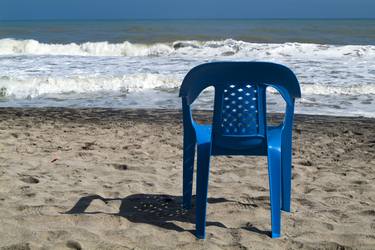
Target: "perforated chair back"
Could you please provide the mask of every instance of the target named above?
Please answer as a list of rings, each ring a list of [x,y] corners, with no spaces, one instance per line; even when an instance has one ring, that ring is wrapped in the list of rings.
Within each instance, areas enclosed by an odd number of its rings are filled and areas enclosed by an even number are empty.
[[[248,84],[232,84],[224,87],[223,91],[217,91],[217,95],[222,95],[221,109],[218,109],[221,115],[220,124],[220,133],[225,136],[244,136],[259,135],[259,119],[258,94],[259,92],[258,87]]]
[[[215,98],[213,126],[213,140],[214,154],[221,154],[219,149],[234,150],[239,150],[257,146],[264,142],[266,129],[265,108],[265,86],[244,82],[246,83],[226,84],[215,87]]]

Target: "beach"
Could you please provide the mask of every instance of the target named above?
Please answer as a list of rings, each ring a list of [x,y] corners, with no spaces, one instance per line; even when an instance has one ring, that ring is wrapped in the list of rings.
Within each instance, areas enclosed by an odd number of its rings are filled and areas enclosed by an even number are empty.
[[[198,249],[375,249],[375,63],[375,19],[235,19],[65,20],[9,20],[0,22],[0,249]],[[267,162],[265,157],[224,156],[211,158],[206,241],[195,239],[195,209],[189,211],[182,209],[182,132],[180,87],[184,78],[192,68],[204,63],[218,61],[260,61],[281,64],[291,69],[300,83],[301,97],[296,100],[293,139],[293,163],[292,212],[282,214],[282,238],[271,239],[270,210]],[[209,123],[214,101],[214,88],[208,87],[192,105],[198,122]],[[271,86],[266,93],[269,124],[278,124],[285,109],[285,101]]]
[[[265,157],[212,157],[211,165],[207,219],[207,238],[204,242],[194,237],[195,224],[194,211],[182,210],[182,130],[181,113],[177,110],[82,108],[0,108],[0,249],[220,249],[375,249],[375,130],[373,118],[308,115],[296,114],[293,136],[293,163],[292,212],[282,214],[282,238],[270,239],[270,211],[267,162]],[[201,122],[208,122],[209,112],[199,111],[196,118]],[[270,117],[270,122],[275,123],[280,120],[280,115],[275,114]]]

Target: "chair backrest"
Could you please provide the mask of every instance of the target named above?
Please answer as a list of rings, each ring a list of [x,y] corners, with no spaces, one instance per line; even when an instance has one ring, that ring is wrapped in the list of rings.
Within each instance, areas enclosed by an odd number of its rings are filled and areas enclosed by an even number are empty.
[[[200,65],[192,69],[186,76],[182,84],[180,91],[180,96],[185,99],[186,105],[190,105],[199,95],[206,88],[212,85],[215,89],[215,97],[213,123],[213,144],[219,147],[235,149],[243,149],[251,147],[251,145],[257,145],[265,143],[266,133],[266,90],[267,86],[271,86],[278,90],[287,102],[293,103],[294,98],[301,96],[299,84],[293,72],[286,67],[278,64],[263,62],[214,62]]]
[[[259,86],[248,83],[244,83],[240,84],[229,84],[221,86],[215,90],[214,122],[215,128],[219,133],[225,136],[244,136],[264,134],[262,117],[260,117],[263,106],[262,104],[264,93],[263,89]]]
[[[215,97],[213,121],[212,127],[213,145],[223,148],[230,149],[244,149],[262,144],[266,144],[265,138],[266,136],[266,116],[265,93],[266,86],[249,82],[244,82],[242,83],[238,83],[222,84],[215,87]]]

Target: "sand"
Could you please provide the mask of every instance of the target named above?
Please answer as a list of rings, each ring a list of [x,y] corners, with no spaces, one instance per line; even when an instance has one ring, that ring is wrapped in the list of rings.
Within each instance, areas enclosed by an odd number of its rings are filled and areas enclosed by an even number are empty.
[[[1,108],[0,113],[0,245],[3,249],[219,249],[375,249],[375,119],[313,116],[297,115],[294,129],[292,213],[283,213],[282,224],[283,237],[274,240],[269,237],[270,221],[267,166],[265,157],[212,157],[209,193],[207,237],[205,241],[194,238],[194,211],[181,210],[182,146],[181,115],[178,111],[87,109],[33,109]],[[199,120],[207,120],[207,114],[201,111]]]

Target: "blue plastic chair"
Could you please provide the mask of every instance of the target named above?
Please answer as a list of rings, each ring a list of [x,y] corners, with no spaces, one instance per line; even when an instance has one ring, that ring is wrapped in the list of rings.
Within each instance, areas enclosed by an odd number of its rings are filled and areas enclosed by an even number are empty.
[[[191,209],[192,189],[195,151],[197,147],[197,179],[196,202],[196,237],[204,239],[205,233],[208,183],[210,160],[210,155],[249,155],[268,156],[268,163],[271,209],[272,238],[280,237],[281,225],[281,210],[290,212],[291,186],[291,166],[292,130],[295,98],[301,98],[300,87],[297,78],[289,68],[278,64],[265,62],[214,62],[200,65],[192,69],[184,78],[180,91],[182,101],[184,134],[183,138],[183,205],[185,209]],[[190,106],[203,90],[212,85],[215,90],[213,120],[211,125],[204,125],[196,123],[193,119]],[[266,125],[266,89],[269,85],[275,88],[281,95],[286,103],[286,110],[283,122],[279,126],[271,127]]]

